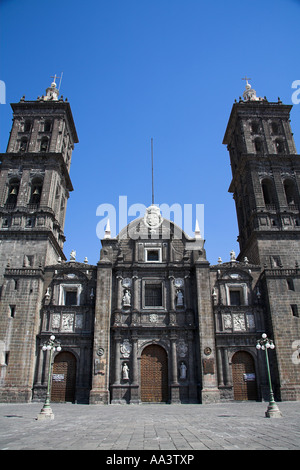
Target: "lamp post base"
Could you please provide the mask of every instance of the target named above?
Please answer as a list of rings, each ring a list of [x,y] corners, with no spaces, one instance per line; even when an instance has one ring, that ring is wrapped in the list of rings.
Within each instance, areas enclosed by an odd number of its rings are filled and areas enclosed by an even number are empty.
[[[275,402],[270,402],[268,406],[267,410],[265,413],[265,417],[272,418],[281,418],[282,416],[282,414],[277,405]]]
[[[54,419],[54,414],[50,406],[44,406],[40,412],[37,417],[37,420],[52,419]]]

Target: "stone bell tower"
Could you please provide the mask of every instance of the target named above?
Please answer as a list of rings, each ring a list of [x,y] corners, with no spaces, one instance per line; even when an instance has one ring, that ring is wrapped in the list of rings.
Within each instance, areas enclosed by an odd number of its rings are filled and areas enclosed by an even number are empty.
[[[233,105],[223,143],[227,145],[229,151],[232,171],[232,179],[229,190],[234,196],[238,220],[240,252],[238,259],[242,261],[247,258],[249,262],[261,266],[261,276],[258,284],[261,292],[261,303],[266,321],[266,332],[272,336],[276,345],[277,369],[273,375],[278,375],[281,399],[294,400],[300,398],[299,342],[300,332],[300,271],[299,267],[300,259],[300,156],[296,151],[293,135],[290,125],[290,113],[293,106],[283,104],[279,98],[277,102],[270,102],[265,98],[258,98],[248,81],[242,98]]]
[[[232,171],[232,181],[229,189],[235,199],[239,229],[240,259],[248,258],[250,262],[271,267],[280,265],[294,267],[296,260],[300,261],[300,157],[297,153],[290,124],[290,117],[291,105],[284,105],[278,98],[278,102],[270,102],[265,98],[258,97],[248,82],[242,98],[233,105],[223,143],[227,145],[229,151]]]
[[[60,96],[54,80],[44,95],[33,101],[26,101],[24,96],[18,103],[12,103],[13,122],[6,153],[1,153],[0,204],[0,277],[1,295],[0,318],[0,400],[9,395],[19,401],[30,400],[35,357],[35,339],[39,324],[39,314],[43,293],[43,268],[47,265],[56,263],[59,258],[65,259],[63,251],[66,205],[69,194],[73,189],[69,174],[72,152],[78,139],[69,103]]]

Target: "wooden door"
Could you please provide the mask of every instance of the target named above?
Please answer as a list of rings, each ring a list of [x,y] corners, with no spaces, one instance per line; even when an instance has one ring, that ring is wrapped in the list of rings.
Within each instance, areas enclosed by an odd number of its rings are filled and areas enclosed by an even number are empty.
[[[52,378],[51,401],[62,402],[75,402],[76,371],[76,359],[72,353],[66,352],[62,352],[56,356],[54,362],[53,367]]]
[[[232,373],[233,377],[234,399],[237,400],[257,400],[257,387],[256,382],[254,361],[251,355],[243,350],[239,352],[235,353],[232,359]]]
[[[162,347],[155,345],[151,345],[144,348],[141,358],[141,398],[142,402],[168,402],[168,374],[167,353]]]

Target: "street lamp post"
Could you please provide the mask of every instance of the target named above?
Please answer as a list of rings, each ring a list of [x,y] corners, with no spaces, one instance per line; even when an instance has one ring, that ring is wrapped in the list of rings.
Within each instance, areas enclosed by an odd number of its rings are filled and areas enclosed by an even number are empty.
[[[267,371],[269,384],[270,394],[269,404],[266,413],[265,411],[265,416],[271,418],[279,418],[283,416],[279,409],[275,401],[272,387],[270,369],[269,364],[268,353],[268,349],[274,349],[275,347],[274,342],[270,339],[268,339],[267,334],[263,333],[261,338],[257,342],[256,347],[258,350],[260,349],[265,351],[266,356]]]
[[[52,361],[53,353],[55,350],[59,352],[61,349],[60,343],[57,341],[55,341],[55,336],[51,335],[47,343],[44,344],[42,348],[43,351],[50,351],[49,358],[49,368],[48,373],[47,390],[45,402],[43,407],[38,415],[37,419],[54,419],[54,414],[52,410],[50,405],[51,387],[52,379],[51,381],[52,369]]]

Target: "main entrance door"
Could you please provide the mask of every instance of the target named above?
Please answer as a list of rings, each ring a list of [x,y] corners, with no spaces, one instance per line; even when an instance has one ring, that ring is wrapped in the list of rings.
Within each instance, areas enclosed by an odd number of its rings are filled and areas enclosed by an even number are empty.
[[[243,350],[239,352],[235,353],[232,359],[232,373],[233,377],[234,399],[237,400],[257,400],[257,389],[255,373],[255,368],[254,361],[251,355]]]
[[[74,402],[75,398],[76,372],[76,359],[72,353],[66,352],[62,352],[56,356],[54,362],[53,367],[52,380],[51,397],[51,401],[62,402]]]
[[[150,345],[143,350],[141,358],[141,402],[168,402],[168,374],[167,353],[163,348],[157,345]]]

